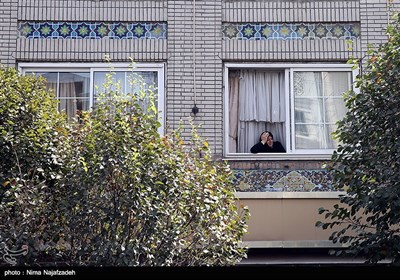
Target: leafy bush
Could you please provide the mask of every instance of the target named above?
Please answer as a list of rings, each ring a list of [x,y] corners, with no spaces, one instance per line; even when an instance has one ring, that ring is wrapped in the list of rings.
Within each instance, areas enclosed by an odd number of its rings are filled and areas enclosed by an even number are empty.
[[[31,76],[20,76],[13,68],[0,68],[0,228],[0,249],[19,249],[24,245],[28,245],[31,249],[26,257],[21,260],[37,257],[38,250],[31,250],[34,248],[38,249],[45,239],[50,245],[58,240],[52,240],[55,231],[59,231],[54,223],[55,216],[52,212],[55,197],[53,193],[59,181],[65,172],[65,168],[69,163],[69,130],[65,120],[65,116],[57,112],[57,103],[53,95],[47,93],[44,79]]]
[[[151,90],[144,89],[131,93],[122,93],[119,88],[111,83],[110,75],[103,95],[99,96],[92,112],[83,112],[79,117],[79,122],[72,124],[68,139],[61,139],[65,162],[61,169],[63,176],[44,190],[47,201],[39,200],[27,194],[41,209],[43,224],[51,223],[54,227],[33,228],[37,242],[29,243],[30,251],[40,252],[19,259],[27,264],[32,264],[45,256],[52,262],[57,261],[69,265],[136,265],[160,266],[169,265],[177,266],[200,265],[233,265],[246,256],[246,248],[242,247],[241,240],[247,229],[246,221],[249,214],[246,208],[238,208],[232,184],[232,174],[226,163],[212,160],[207,142],[200,140],[193,125],[192,141],[187,144],[177,130],[161,138],[157,132],[159,124]],[[26,239],[18,243],[7,234],[3,234],[9,247],[24,244]],[[1,207],[9,211],[16,211],[9,203],[2,203]],[[5,215],[0,214],[6,232],[10,230],[3,220]],[[15,235],[22,231],[22,227],[15,227]],[[51,137],[45,141],[56,141]],[[26,200],[20,206],[28,205]],[[25,211],[20,207],[21,216]],[[13,166],[19,167],[16,161]]]
[[[400,237],[399,233],[400,219],[400,110],[400,16],[398,15],[388,29],[389,41],[377,49],[369,52],[370,57],[362,74],[357,78],[356,85],[360,92],[351,91],[348,95],[346,101],[349,111],[344,119],[339,123],[339,127],[336,133],[337,137],[342,143],[333,155],[331,169],[336,183],[339,188],[347,189],[347,194],[340,199],[341,205],[335,205],[334,210],[320,209],[320,213],[332,222],[317,222],[317,227],[338,229],[329,237],[335,242],[349,244],[349,248],[337,251],[338,255],[346,254],[365,257],[367,262],[376,263],[381,260],[386,259],[395,264],[400,264]]]

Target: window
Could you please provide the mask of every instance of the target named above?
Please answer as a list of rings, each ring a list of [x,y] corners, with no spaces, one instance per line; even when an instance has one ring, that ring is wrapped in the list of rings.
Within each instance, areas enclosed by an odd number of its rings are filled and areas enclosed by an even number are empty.
[[[59,110],[65,112],[70,119],[75,116],[77,112],[84,110],[89,110],[94,104],[98,95],[102,90],[103,85],[106,79],[106,74],[110,72],[109,66],[102,64],[82,64],[78,63],[64,64],[55,63],[43,64],[24,63],[19,65],[22,73],[26,74],[30,73],[45,77],[47,81],[47,88],[53,91],[59,101]],[[127,64],[117,64],[113,66],[112,72],[116,72],[113,76],[113,84],[117,83],[123,92],[139,90],[143,86],[146,88],[152,87],[157,95],[156,105],[158,106],[159,116],[161,126],[159,130],[160,134],[163,134],[164,96],[164,76],[163,71],[164,67],[162,64],[142,65],[136,64],[132,74],[132,68]],[[133,75],[139,75],[145,84],[132,84],[130,81]]]
[[[335,131],[337,127],[335,123],[345,115],[346,109],[342,95],[351,88],[351,72],[340,71],[293,71],[293,84],[294,124],[293,128],[294,142],[294,150],[321,149],[335,149],[338,143],[331,137],[331,133]]]
[[[337,141],[332,138],[332,134],[337,128],[336,122],[344,117],[346,109],[342,95],[352,87],[353,73],[349,65],[306,65],[302,64],[284,65],[252,65],[226,64],[225,71],[225,154],[237,156],[249,154],[252,146],[258,142],[261,132],[267,130],[272,132],[275,141],[280,141],[287,152],[278,156],[285,158],[294,155],[300,155],[321,154],[330,155],[337,146]]]

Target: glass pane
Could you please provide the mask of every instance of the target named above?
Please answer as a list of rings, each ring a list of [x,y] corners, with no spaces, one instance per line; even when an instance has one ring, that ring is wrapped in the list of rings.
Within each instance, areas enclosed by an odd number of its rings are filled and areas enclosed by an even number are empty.
[[[81,111],[88,111],[90,108],[90,103],[89,99],[60,99],[60,101],[59,108],[60,112],[65,112],[68,116],[70,118],[74,117],[75,115]]]
[[[346,92],[350,89],[351,79],[351,73],[349,72],[322,72],[324,91],[324,96],[333,96],[340,97],[344,95],[342,94]]]
[[[298,96],[305,96],[309,97],[312,96],[316,97],[319,96],[323,96],[322,77],[321,72],[294,72],[294,91],[295,97]]]
[[[323,122],[323,108],[322,99],[320,98],[295,98],[295,123],[318,123],[318,124]]]
[[[295,126],[295,148],[298,149],[319,149],[324,148],[325,136],[322,132],[322,126],[320,125],[308,125],[298,124],[296,125]]]
[[[126,72],[127,80],[127,86],[130,92],[136,92],[142,90],[147,90],[149,89],[153,91],[156,89],[157,85],[157,72],[141,71],[143,72]]]
[[[147,72],[127,72],[127,86],[130,92],[138,94],[141,98],[141,104],[143,109],[148,108],[149,98],[152,94],[154,97],[155,106],[158,106],[157,93],[157,72],[151,72],[145,71]]]
[[[326,148],[330,149],[334,149],[337,148],[338,144],[338,141],[334,139],[333,140],[332,133],[337,130],[337,125],[335,124],[331,124],[333,125],[326,125],[326,137],[327,141]]]
[[[103,72],[97,71],[95,72],[94,73],[94,94],[95,98],[101,93],[105,93],[105,89],[104,85],[106,81],[106,76],[111,74],[112,76],[112,80],[111,78],[112,83],[109,89],[113,91],[118,90],[124,92],[125,92],[125,72],[116,72],[112,74],[110,72],[106,71]]]
[[[335,123],[343,118],[347,111],[344,101],[342,98],[326,98],[325,101],[325,122],[328,123]]]
[[[139,94],[142,98],[141,103],[143,109],[148,108],[149,97],[149,93],[152,92],[155,97],[155,106],[158,107],[157,92],[157,71],[145,71],[139,72],[125,71],[123,72],[115,72],[112,77],[112,83],[111,90],[115,90],[118,88],[114,85],[117,84],[119,90],[124,93],[135,93]],[[106,80],[106,75],[110,72],[98,72],[98,71],[94,73],[95,97],[96,98],[100,92],[104,92],[104,87],[103,85]]]
[[[331,133],[335,129],[337,121],[342,119],[347,111],[342,95],[349,90],[351,85],[351,72],[347,71],[339,72],[334,72],[294,72],[294,98],[295,144],[296,149],[331,149],[337,147],[337,142],[332,139]]]
[[[45,78],[47,82],[46,85],[47,90],[51,91],[55,96],[58,96],[57,90],[58,74],[59,73],[47,73],[41,72],[43,73],[38,72],[40,73],[34,73],[38,76],[41,76]]]

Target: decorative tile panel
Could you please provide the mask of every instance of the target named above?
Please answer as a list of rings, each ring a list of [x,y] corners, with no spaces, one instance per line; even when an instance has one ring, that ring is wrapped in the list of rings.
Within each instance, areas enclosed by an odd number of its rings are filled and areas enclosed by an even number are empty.
[[[354,22],[352,23],[243,23],[239,24],[233,23],[224,23],[222,26],[223,39],[254,40],[294,40],[317,39],[340,39],[353,40],[360,37],[360,23]]]
[[[338,191],[332,187],[332,177],[330,173],[325,170],[245,170],[232,170],[234,175],[234,184],[237,191],[242,192],[279,192],[283,191],[288,192],[311,192],[322,191],[326,192],[333,191]]]
[[[105,38],[114,39],[167,39],[167,23],[161,22],[129,22],[116,22],[112,23],[108,22],[19,22],[18,27],[19,37],[30,38],[28,39],[40,38],[63,39],[101,39]]]

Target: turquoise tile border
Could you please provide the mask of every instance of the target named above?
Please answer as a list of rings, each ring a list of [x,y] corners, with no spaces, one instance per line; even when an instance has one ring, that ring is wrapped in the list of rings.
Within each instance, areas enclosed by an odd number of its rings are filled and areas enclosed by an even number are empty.
[[[235,187],[238,192],[283,192],[281,191],[290,192],[309,192],[322,191],[326,192],[335,191],[339,191],[332,186],[332,175],[325,170],[250,170],[234,169],[232,171],[234,175],[234,183]]]
[[[243,23],[239,24],[233,23],[224,23],[222,26],[223,39],[254,40],[294,40],[317,39],[340,39],[353,40],[360,37],[360,23],[356,22],[350,23]]]
[[[108,22],[19,22],[18,29],[19,37],[23,37],[31,39],[39,38],[62,39],[101,39],[105,38],[116,39],[167,39],[167,23],[163,22],[116,22],[112,23]]]

